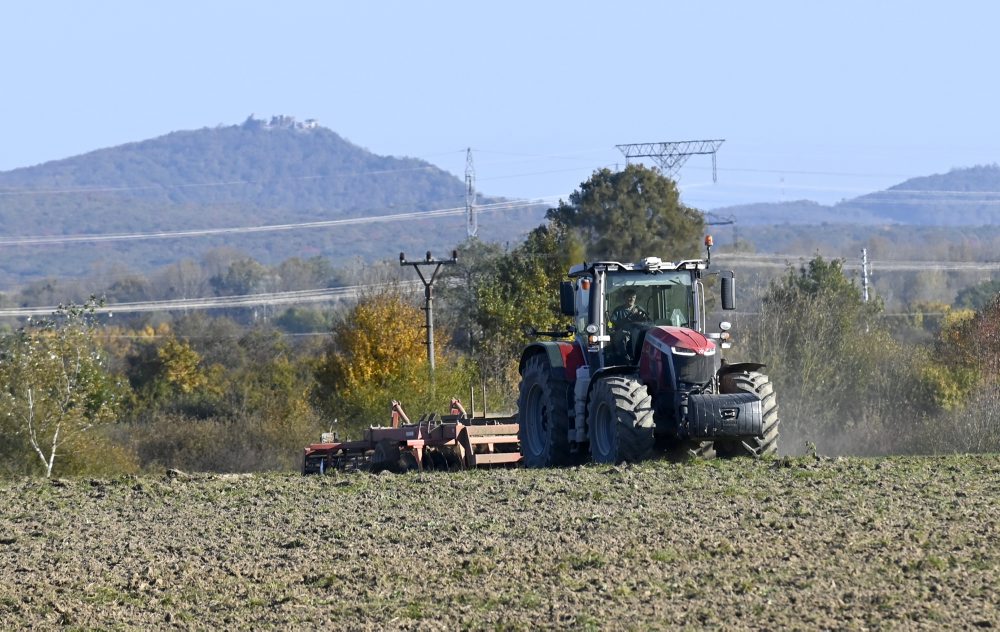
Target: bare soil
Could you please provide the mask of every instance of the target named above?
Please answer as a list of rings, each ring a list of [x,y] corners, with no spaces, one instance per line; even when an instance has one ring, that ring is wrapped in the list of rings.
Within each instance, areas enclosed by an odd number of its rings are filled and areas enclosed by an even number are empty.
[[[937,458],[825,459],[811,457],[765,461],[650,462],[635,466],[592,466],[554,470],[505,470],[397,475],[341,474],[306,478],[296,475],[171,475],[107,479],[23,480],[0,482],[0,628],[254,628],[319,626],[357,629],[566,628],[625,629],[725,627],[731,629],[993,628],[1000,626],[1000,455]]]

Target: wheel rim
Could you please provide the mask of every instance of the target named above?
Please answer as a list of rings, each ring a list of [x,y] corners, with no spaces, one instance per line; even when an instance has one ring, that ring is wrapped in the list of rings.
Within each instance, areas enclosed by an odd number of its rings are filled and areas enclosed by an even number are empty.
[[[595,417],[596,421],[593,439],[597,445],[599,455],[606,456],[610,456],[613,450],[614,444],[615,422],[611,413],[610,407],[604,403],[600,403],[597,408]]]
[[[527,438],[528,447],[532,455],[543,455],[546,442],[548,426],[547,409],[543,402],[542,389],[537,384],[532,386],[527,399]]]

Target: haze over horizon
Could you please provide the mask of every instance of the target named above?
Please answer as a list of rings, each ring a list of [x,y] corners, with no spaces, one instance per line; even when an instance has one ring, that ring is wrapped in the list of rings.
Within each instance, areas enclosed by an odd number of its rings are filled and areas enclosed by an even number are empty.
[[[483,194],[535,198],[569,194],[597,168],[625,164],[618,143],[724,138],[714,185],[708,156],[692,157],[678,177],[687,204],[708,209],[743,203],[805,199],[831,203],[895,185],[909,178],[998,161],[1000,145],[993,121],[996,90],[987,78],[1000,47],[992,32],[1000,7],[978,2],[877,4],[854,1],[824,7],[781,1],[758,6],[728,1],[691,7],[643,1],[619,8],[596,2],[506,3],[501,7],[442,2],[426,7],[386,0],[357,6],[293,1],[278,11],[263,2],[136,4],[120,1],[84,6],[62,0],[10,6],[0,30],[0,53],[10,62],[0,117],[5,151],[0,154],[0,170],[11,170],[182,130],[241,123],[250,113],[311,119],[377,154],[422,158],[462,178],[467,147],[473,148],[478,188]]]

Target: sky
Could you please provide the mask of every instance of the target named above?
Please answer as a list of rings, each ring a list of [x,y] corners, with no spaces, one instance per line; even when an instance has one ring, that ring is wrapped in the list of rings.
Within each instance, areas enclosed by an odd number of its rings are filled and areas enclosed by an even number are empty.
[[[382,155],[420,157],[464,179],[467,147],[472,149],[478,191],[484,194],[526,198],[566,197],[597,168],[624,166],[619,144],[722,139],[714,183],[710,156],[693,156],[676,176],[686,204],[708,210],[735,204],[806,199],[831,203],[891,186],[912,177],[1000,161],[998,80],[1000,3],[981,1],[696,2],[640,1],[428,2],[369,0],[365,2],[151,1],[59,1],[5,2],[0,13],[0,58],[3,62],[0,102],[0,172],[183,130],[238,124],[254,113],[259,119],[281,114],[317,121],[355,144]]]

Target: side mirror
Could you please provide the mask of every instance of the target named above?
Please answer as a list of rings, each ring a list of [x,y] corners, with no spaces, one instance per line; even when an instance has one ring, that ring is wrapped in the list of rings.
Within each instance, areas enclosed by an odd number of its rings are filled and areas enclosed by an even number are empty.
[[[728,272],[728,276],[720,276],[721,294],[722,310],[736,310],[735,291],[735,280],[732,272]]]
[[[562,281],[560,284],[560,305],[562,314],[566,316],[575,316],[575,296],[573,284],[571,281]]]

